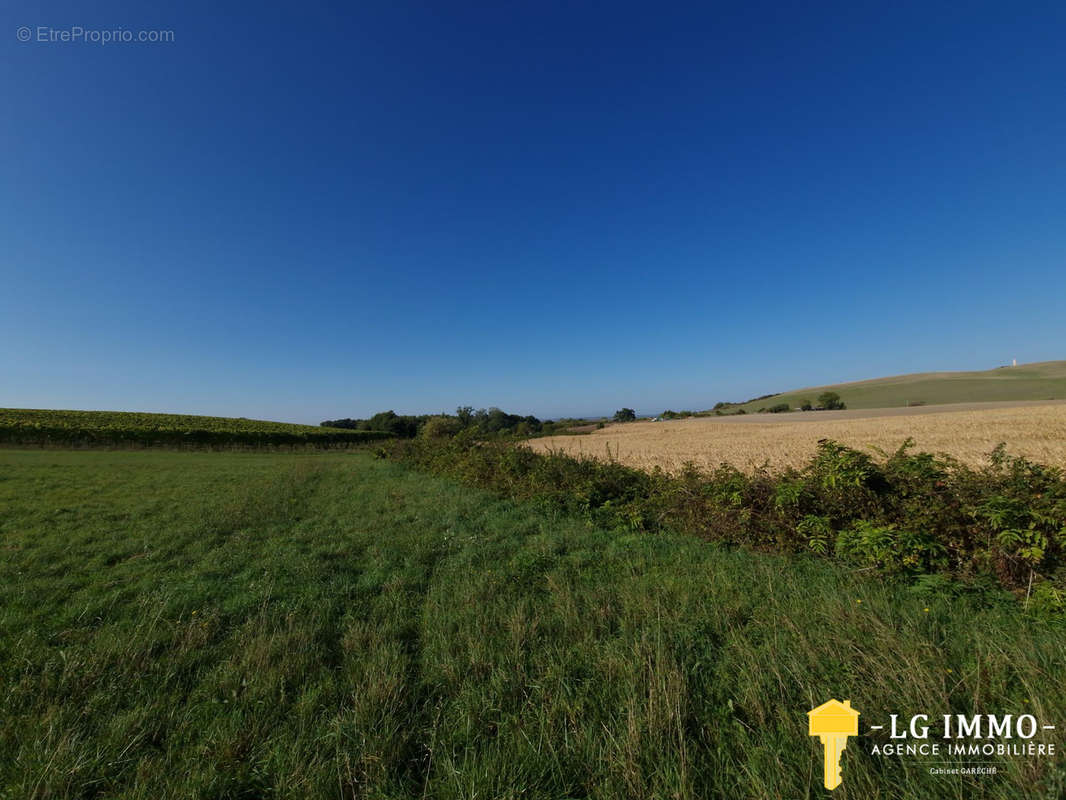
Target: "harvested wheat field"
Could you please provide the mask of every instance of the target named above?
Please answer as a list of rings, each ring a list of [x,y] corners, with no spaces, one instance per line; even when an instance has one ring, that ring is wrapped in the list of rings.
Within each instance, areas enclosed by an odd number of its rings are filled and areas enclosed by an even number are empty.
[[[1066,403],[959,404],[952,406],[767,414],[730,417],[691,418],[674,421],[613,424],[587,435],[545,437],[528,443],[536,451],[558,450],[573,455],[615,458],[622,463],[644,469],[658,466],[673,472],[689,461],[707,468],[726,462],[748,471],[767,462],[771,468],[802,465],[813,455],[819,439],[830,438],[856,448],[894,450],[908,437],[914,438],[917,450],[948,454],[972,465],[985,462],[988,454],[999,442],[1005,442],[1009,454],[1022,455],[1043,463],[1066,467]]]

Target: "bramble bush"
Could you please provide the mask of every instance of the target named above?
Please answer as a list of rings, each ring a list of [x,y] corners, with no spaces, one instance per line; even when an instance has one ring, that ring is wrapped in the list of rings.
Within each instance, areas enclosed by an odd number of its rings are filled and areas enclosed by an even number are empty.
[[[513,444],[461,435],[450,439],[397,441],[386,444],[387,454],[416,466],[523,501],[534,501],[583,515],[592,523],[633,531],[678,530],[725,543],[766,550],[810,553],[844,561],[860,568],[932,585],[941,576],[986,582],[990,579],[1050,608],[1066,608],[1066,478],[1062,470],[1008,455],[1001,444],[982,467],[970,467],[948,457],[916,452],[909,438],[895,452],[872,455],[826,439],[803,469],[741,471],[726,463],[708,471],[689,465],[676,474],[640,471],[609,460],[578,458],[558,453],[540,454]]]

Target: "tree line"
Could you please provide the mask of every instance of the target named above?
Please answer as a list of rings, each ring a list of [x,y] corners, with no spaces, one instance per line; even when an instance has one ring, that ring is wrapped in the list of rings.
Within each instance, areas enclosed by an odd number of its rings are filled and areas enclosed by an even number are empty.
[[[322,421],[321,426],[362,431],[381,431],[402,439],[410,439],[418,437],[433,438],[446,438],[464,434],[478,438],[503,438],[511,436],[529,436],[555,433],[586,421],[569,418],[543,421],[532,415],[520,415],[508,413],[496,407],[475,409],[471,406],[459,406],[453,414],[401,415],[392,410],[380,412],[367,419],[348,418]]]

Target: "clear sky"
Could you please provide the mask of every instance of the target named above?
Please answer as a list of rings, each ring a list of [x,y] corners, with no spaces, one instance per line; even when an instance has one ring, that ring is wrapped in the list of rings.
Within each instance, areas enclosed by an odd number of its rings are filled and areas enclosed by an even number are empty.
[[[368,3],[10,2],[0,15],[0,406],[171,411],[310,422],[389,409],[411,414],[489,405],[542,417],[691,408],[802,386],[900,373],[1066,358],[1066,3],[784,3],[376,2]],[[172,43],[38,41],[76,27],[86,30],[173,30]]]

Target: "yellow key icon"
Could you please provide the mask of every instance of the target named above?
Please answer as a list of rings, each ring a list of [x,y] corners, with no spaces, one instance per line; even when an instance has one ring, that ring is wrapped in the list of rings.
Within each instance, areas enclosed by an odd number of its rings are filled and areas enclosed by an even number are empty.
[[[860,713],[852,708],[849,699],[842,702],[832,699],[809,712],[809,735],[820,737],[824,750],[824,786],[831,791],[841,784],[841,775],[840,758],[846,746],[848,736],[856,736],[858,732],[858,718]]]

